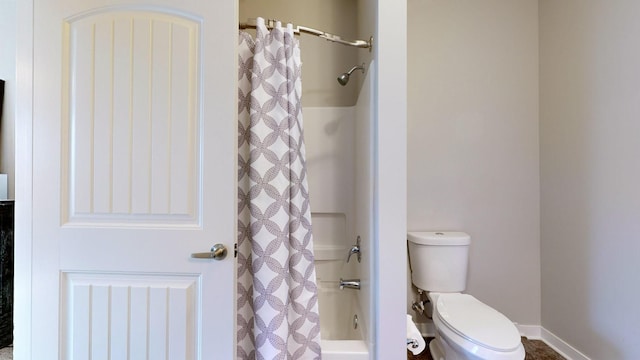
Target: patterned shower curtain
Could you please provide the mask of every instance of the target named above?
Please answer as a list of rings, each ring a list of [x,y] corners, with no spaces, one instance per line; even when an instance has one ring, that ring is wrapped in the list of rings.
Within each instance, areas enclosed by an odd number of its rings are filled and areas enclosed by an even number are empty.
[[[291,24],[284,28],[279,24],[269,32],[262,19],[258,18],[255,42],[247,32],[240,32],[239,57],[239,92],[238,237],[237,358],[242,359],[321,359],[320,328],[307,176],[302,124],[300,51]]]

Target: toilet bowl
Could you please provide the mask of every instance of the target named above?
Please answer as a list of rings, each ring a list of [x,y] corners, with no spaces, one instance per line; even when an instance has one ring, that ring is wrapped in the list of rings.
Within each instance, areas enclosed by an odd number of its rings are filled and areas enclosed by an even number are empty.
[[[525,358],[525,353],[518,330],[515,326],[507,317],[468,294],[456,293],[429,293],[428,295],[433,305],[433,319],[436,330],[436,340],[430,343],[430,350],[434,359],[443,360],[476,359],[507,360],[521,360]]]
[[[408,241],[412,282],[419,290],[420,294],[426,292],[432,307],[432,317],[437,336],[429,345],[432,357],[437,360],[524,360],[525,353],[518,330],[512,322],[504,315],[470,295],[461,293],[466,287],[467,266],[470,238],[468,234],[461,232],[409,232]]]

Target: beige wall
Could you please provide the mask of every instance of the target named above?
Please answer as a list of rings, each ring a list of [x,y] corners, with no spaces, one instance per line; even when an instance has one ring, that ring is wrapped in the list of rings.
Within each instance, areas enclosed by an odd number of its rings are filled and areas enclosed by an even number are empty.
[[[336,80],[339,75],[355,65],[360,64],[358,52],[368,51],[338,44],[310,35],[299,36],[303,66],[303,106],[350,106],[355,105],[359,88],[364,76],[360,71],[354,72],[350,82],[347,86],[340,86]],[[242,23],[249,18],[262,17],[276,19],[296,25],[314,28],[337,35],[349,40],[358,39],[367,40],[371,34],[365,35],[358,33],[358,0],[307,0],[303,1],[293,0],[239,0],[239,18]]]
[[[485,0],[477,1],[408,0],[408,230],[462,230],[472,235],[468,292],[500,311],[519,324],[540,325],[539,193],[538,118],[538,1]]]
[[[638,340],[640,336],[640,288],[638,279],[640,248],[640,66],[640,1],[565,0],[561,1],[542,0],[540,4],[541,138],[542,242],[542,326],[593,359],[640,359]]]

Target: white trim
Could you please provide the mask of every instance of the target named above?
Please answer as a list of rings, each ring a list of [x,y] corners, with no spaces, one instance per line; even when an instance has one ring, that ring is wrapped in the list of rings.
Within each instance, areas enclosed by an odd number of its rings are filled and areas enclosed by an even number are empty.
[[[406,280],[406,198],[406,166],[407,113],[406,34],[407,0],[377,0],[377,20],[374,49],[376,85],[374,90],[375,124],[374,229],[373,267],[372,272],[374,298],[373,339],[374,344],[373,359],[399,359],[406,356],[406,339],[401,334],[406,331],[406,317],[407,287]]]
[[[541,328],[541,340],[543,341],[557,352],[564,357],[569,360],[591,360],[591,359],[558,337],[554,334],[542,327]]]
[[[540,340],[541,340],[541,326],[537,325],[523,325],[515,323],[516,326],[521,336],[523,336],[529,339]]]
[[[32,177],[33,112],[33,0],[21,0],[16,3],[17,32],[16,37],[16,85],[15,130],[16,141],[15,164],[15,259],[15,279],[14,324],[20,324],[14,327],[14,358],[27,360],[32,358],[32,258]]]

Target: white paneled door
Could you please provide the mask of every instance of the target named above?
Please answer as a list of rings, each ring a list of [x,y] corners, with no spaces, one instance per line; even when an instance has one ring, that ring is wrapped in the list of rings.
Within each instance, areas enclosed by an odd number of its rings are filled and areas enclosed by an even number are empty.
[[[170,0],[134,1],[126,0],[33,0],[33,54],[32,201],[30,205],[32,224],[31,359],[232,359],[234,346],[234,275],[236,110],[236,9],[233,1]],[[229,255],[221,260],[191,258],[192,253],[208,252],[217,242],[227,247]]]

